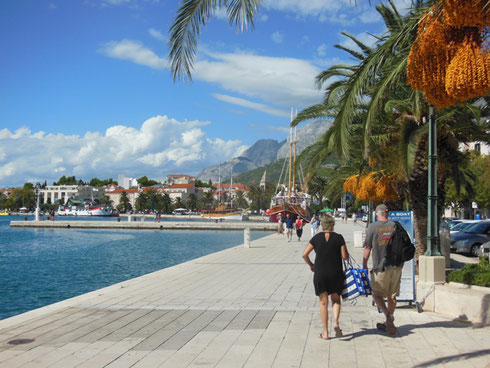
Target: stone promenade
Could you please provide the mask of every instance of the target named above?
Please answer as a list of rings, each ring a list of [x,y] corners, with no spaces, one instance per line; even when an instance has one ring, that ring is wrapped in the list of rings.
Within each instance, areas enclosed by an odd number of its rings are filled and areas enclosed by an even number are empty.
[[[287,243],[284,236],[274,234],[252,242],[252,248],[236,247],[17,316],[0,321],[0,368],[33,367],[69,368],[74,367],[94,368],[99,367],[221,367],[225,368],[242,367],[375,367],[490,367],[490,328],[479,328],[429,313],[417,313],[414,307],[402,305],[395,314],[398,333],[394,338],[376,330],[376,323],[384,320],[368,298],[359,299],[355,307],[347,303],[342,304],[341,323],[345,338],[325,340],[320,339],[321,324],[317,299],[314,295],[311,272],[300,257],[307,241]],[[361,261],[361,249],[353,247],[353,230],[362,230],[362,225],[337,221],[336,230],[345,236],[350,251],[356,260]],[[8,342],[27,338],[27,343],[15,345]],[[310,235],[308,226],[304,235]]]

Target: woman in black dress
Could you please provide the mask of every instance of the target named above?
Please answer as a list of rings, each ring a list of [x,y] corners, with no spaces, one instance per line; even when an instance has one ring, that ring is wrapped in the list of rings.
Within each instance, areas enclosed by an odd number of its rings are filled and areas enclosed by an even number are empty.
[[[335,218],[328,216],[324,216],[321,220],[321,224],[323,231],[315,235],[310,241],[303,253],[303,258],[310,268],[314,273],[314,284],[316,296],[319,296],[320,308],[320,313],[324,329],[320,336],[323,339],[328,339],[328,296],[330,296],[332,302],[333,322],[336,337],[343,337],[339,324],[340,304],[340,296],[344,286],[345,277],[342,265],[342,259],[347,260],[349,256],[343,236],[333,231],[335,223]],[[309,254],[314,250],[316,255],[314,264],[310,261]]]

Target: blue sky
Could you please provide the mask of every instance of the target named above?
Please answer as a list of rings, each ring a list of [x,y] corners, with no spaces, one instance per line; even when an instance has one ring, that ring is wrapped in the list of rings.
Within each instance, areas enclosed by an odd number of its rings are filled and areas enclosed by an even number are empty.
[[[346,30],[369,44],[374,40],[368,33],[380,34],[385,30],[377,11],[365,1],[341,0],[264,0],[253,31],[238,33],[230,27],[223,11],[219,11],[202,33],[192,83],[173,82],[168,67],[168,31],[178,8],[179,1],[161,0],[2,0],[0,4],[0,41],[3,53],[0,59],[0,187],[21,186],[24,182],[53,181],[64,175],[85,179],[117,177],[119,173],[134,177],[146,176],[159,180],[171,173],[197,174],[201,169],[235,156],[260,138],[282,140],[287,136],[290,108],[302,109],[321,100],[322,94],[314,85],[315,76],[330,65],[349,61],[348,55],[334,48],[335,42],[353,46],[339,33]],[[405,0],[398,0],[399,7],[404,8]]]

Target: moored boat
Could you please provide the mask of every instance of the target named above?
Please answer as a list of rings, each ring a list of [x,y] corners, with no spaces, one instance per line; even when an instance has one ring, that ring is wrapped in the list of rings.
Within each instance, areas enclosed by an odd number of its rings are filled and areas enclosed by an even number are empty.
[[[222,205],[213,210],[205,210],[201,212],[201,217],[212,220],[242,220],[243,216],[242,211],[238,210],[224,208],[226,207]]]
[[[288,214],[295,220],[299,217],[307,221],[311,218],[311,196],[305,192],[299,191],[297,187],[303,187],[303,185],[297,185],[295,181],[295,175],[296,147],[297,139],[295,130],[293,136],[293,131],[291,127],[289,139],[288,140],[290,150],[289,154],[288,177],[287,185],[280,182],[283,178],[284,167],[281,173],[278,184],[276,188],[276,194],[271,200],[271,205],[269,211],[269,222],[278,222],[279,213],[284,219]],[[291,111],[291,120],[293,120],[293,114]]]
[[[10,213],[6,211],[2,211],[4,212],[0,212],[0,216],[6,216],[10,215]]]
[[[90,206],[88,205],[83,207],[74,206],[68,207],[61,206],[58,208],[57,215],[60,216],[111,216],[112,212],[112,208],[109,206],[104,206],[100,205],[96,206]]]

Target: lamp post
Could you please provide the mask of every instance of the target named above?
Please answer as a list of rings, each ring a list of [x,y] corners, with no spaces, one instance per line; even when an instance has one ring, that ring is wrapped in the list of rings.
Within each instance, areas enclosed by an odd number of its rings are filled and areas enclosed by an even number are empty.
[[[438,207],[437,184],[437,127],[436,122],[435,109],[433,105],[430,105],[429,110],[429,143],[428,152],[429,168],[428,176],[429,174],[428,191],[428,209],[427,244],[427,248],[424,256],[441,256],[438,247],[439,238],[438,233]]]
[[[36,204],[35,217],[35,221],[39,221],[40,209],[40,188],[41,186],[39,182],[37,182],[34,191],[34,193],[37,198],[36,199]]]

